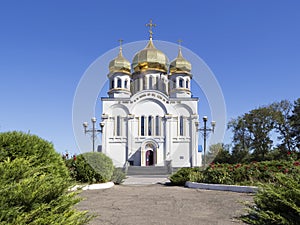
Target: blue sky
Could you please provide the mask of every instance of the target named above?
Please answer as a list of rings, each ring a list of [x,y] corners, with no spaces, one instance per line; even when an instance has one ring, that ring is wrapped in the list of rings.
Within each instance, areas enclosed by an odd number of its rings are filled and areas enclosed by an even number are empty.
[[[228,119],[238,116],[256,107],[285,99],[292,100],[299,98],[300,70],[300,1],[242,0],[172,1],[99,1],[60,1],[56,0],[40,1],[36,0],[20,1],[6,1],[0,2],[0,101],[1,105],[0,116],[0,131],[19,130],[36,134],[52,142],[57,151],[77,152],[72,126],[72,104],[77,85],[88,66],[101,55],[118,45],[117,39],[122,38],[126,43],[148,39],[147,29],[144,25],[152,18],[157,25],[154,31],[154,39],[175,42],[180,38],[184,41],[182,45],[200,56],[213,71],[223,91],[226,103]]]

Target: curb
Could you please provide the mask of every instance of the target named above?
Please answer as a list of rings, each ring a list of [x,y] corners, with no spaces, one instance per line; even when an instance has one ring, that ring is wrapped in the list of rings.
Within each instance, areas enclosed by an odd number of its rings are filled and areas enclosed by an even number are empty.
[[[250,186],[243,186],[231,185],[215,184],[211,184],[199,183],[187,181],[185,184],[185,187],[197,189],[215,190],[222,191],[229,191],[243,193],[255,193],[258,191],[258,187]]]
[[[112,182],[106,182],[108,183],[103,183],[87,185],[76,185],[68,190],[73,191],[75,191],[80,189],[81,190],[93,190],[106,189],[110,188],[114,186],[114,183]]]

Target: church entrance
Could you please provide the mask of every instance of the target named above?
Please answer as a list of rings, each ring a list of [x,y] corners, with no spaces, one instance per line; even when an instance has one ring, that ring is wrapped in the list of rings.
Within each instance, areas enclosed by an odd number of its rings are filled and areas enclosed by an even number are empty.
[[[153,166],[154,164],[154,154],[152,150],[147,150],[146,153],[146,166]]]

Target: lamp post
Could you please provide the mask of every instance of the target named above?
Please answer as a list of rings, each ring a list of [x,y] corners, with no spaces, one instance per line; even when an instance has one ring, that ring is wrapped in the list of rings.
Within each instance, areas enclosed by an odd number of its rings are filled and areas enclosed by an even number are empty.
[[[209,131],[210,132],[214,133],[215,128],[216,124],[216,122],[214,121],[211,122],[211,128],[208,128],[207,125],[208,117],[206,116],[203,117],[204,126],[203,128],[199,128],[198,131],[202,131],[203,132],[204,140],[204,168],[206,165],[206,142]]]
[[[88,122],[84,122],[83,124],[84,130],[85,135],[87,133],[92,133],[92,139],[93,149],[93,153],[95,150],[95,141],[97,133],[102,133],[103,131],[104,123],[102,122],[99,123],[100,127],[100,130],[99,130],[95,128],[96,118],[94,117],[92,118],[91,119],[92,125],[92,129],[87,129],[88,127]]]

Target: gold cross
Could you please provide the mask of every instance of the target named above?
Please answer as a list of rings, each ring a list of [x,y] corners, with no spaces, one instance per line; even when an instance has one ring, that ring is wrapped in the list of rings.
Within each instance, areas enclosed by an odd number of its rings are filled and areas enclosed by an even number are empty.
[[[183,41],[180,39],[177,41],[180,47],[181,47],[181,45]]]
[[[122,48],[122,44],[124,40],[123,39],[119,39],[118,41],[120,45],[120,48]]]
[[[149,23],[145,25],[148,27],[149,27],[149,35],[151,40],[153,36],[153,33],[152,28],[157,26],[155,25],[157,24],[153,24],[152,21],[152,19],[150,19]]]

